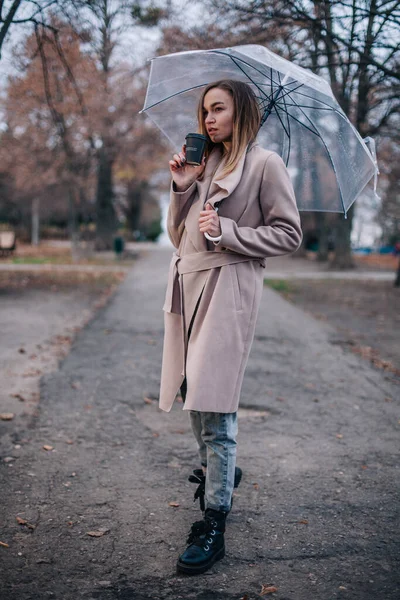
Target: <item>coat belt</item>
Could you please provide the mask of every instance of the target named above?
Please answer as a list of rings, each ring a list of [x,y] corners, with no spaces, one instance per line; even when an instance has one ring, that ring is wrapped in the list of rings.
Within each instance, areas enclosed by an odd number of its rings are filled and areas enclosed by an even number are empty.
[[[188,254],[183,257],[179,256],[177,252],[174,253],[171,261],[165,302],[163,310],[170,313],[183,314],[183,300],[182,296],[183,292],[180,278],[184,274],[208,270],[226,265],[252,261],[258,262],[261,266],[265,267],[265,259],[261,257],[257,258],[236,253],[224,251],[218,252],[214,251],[206,251]]]

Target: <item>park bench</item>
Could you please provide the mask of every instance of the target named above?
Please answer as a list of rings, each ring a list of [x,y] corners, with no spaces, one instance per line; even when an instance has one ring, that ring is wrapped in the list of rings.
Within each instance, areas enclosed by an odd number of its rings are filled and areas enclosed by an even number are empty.
[[[7,256],[11,254],[15,250],[16,244],[16,237],[15,232],[11,231],[0,231],[0,256]]]

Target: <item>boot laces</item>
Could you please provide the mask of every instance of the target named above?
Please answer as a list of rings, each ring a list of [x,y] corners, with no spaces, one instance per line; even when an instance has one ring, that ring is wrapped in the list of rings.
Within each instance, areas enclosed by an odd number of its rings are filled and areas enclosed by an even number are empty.
[[[193,523],[192,527],[187,540],[187,543],[199,546],[203,546],[206,551],[209,550],[209,546],[213,541],[214,537],[216,534],[216,529],[218,525],[216,521],[209,518],[205,518],[204,520]]]
[[[194,495],[194,503],[198,498],[200,502],[200,508],[204,513],[205,507],[204,499],[205,493],[205,475],[197,475],[195,470],[194,474],[189,476],[188,480],[192,483],[197,483],[198,485]]]

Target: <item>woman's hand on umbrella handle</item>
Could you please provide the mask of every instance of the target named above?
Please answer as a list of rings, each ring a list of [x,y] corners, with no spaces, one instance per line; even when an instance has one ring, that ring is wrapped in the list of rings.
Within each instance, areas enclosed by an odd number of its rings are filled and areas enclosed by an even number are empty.
[[[220,221],[216,210],[212,207],[210,203],[207,203],[204,211],[200,211],[199,226],[200,232],[204,233],[208,233],[212,237],[217,237],[221,235]]]
[[[185,191],[195,181],[201,176],[205,168],[205,156],[203,159],[202,164],[198,166],[188,165],[186,163],[186,144],[182,148],[182,152],[173,155],[173,159],[169,161],[169,165],[172,178],[176,185],[178,191]]]

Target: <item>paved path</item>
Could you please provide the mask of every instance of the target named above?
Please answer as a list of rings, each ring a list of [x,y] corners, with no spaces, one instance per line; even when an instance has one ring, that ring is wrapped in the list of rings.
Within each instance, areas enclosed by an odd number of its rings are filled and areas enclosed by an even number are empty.
[[[130,267],[125,266],[124,264],[118,265],[93,265],[71,264],[33,264],[25,263],[27,264],[0,263],[0,271],[7,272],[27,272],[25,271],[34,272],[52,272],[57,271],[74,272],[78,271],[83,272],[124,272],[130,270]]]
[[[6,450],[9,460],[0,464],[0,501],[4,509],[0,530],[1,552],[2,600],[157,599],[235,600],[259,598],[262,584],[277,586],[276,600],[398,599],[400,586],[398,534],[398,487],[399,389],[387,374],[373,369],[369,363],[343,350],[335,331],[265,288],[256,336],[244,383],[239,425],[238,461],[245,473],[228,520],[226,558],[209,572],[196,578],[175,575],[175,560],[184,547],[189,525],[201,515],[192,502],[193,488],[185,479],[198,463],[186,413],[178,403],[168,416],[157,409],[162,343],[162,303],[170,251],[155,250],[143,255],[111,301],[78,336],[60,370],[42,379],[40,415],[23,430],[15,430],[14,446]],[[0,432],[19,423],[0,422]],[[86,533],[93,530],[104,534],[94,538]],[[25,519],[29,525],[17,523],[16,516]]]

